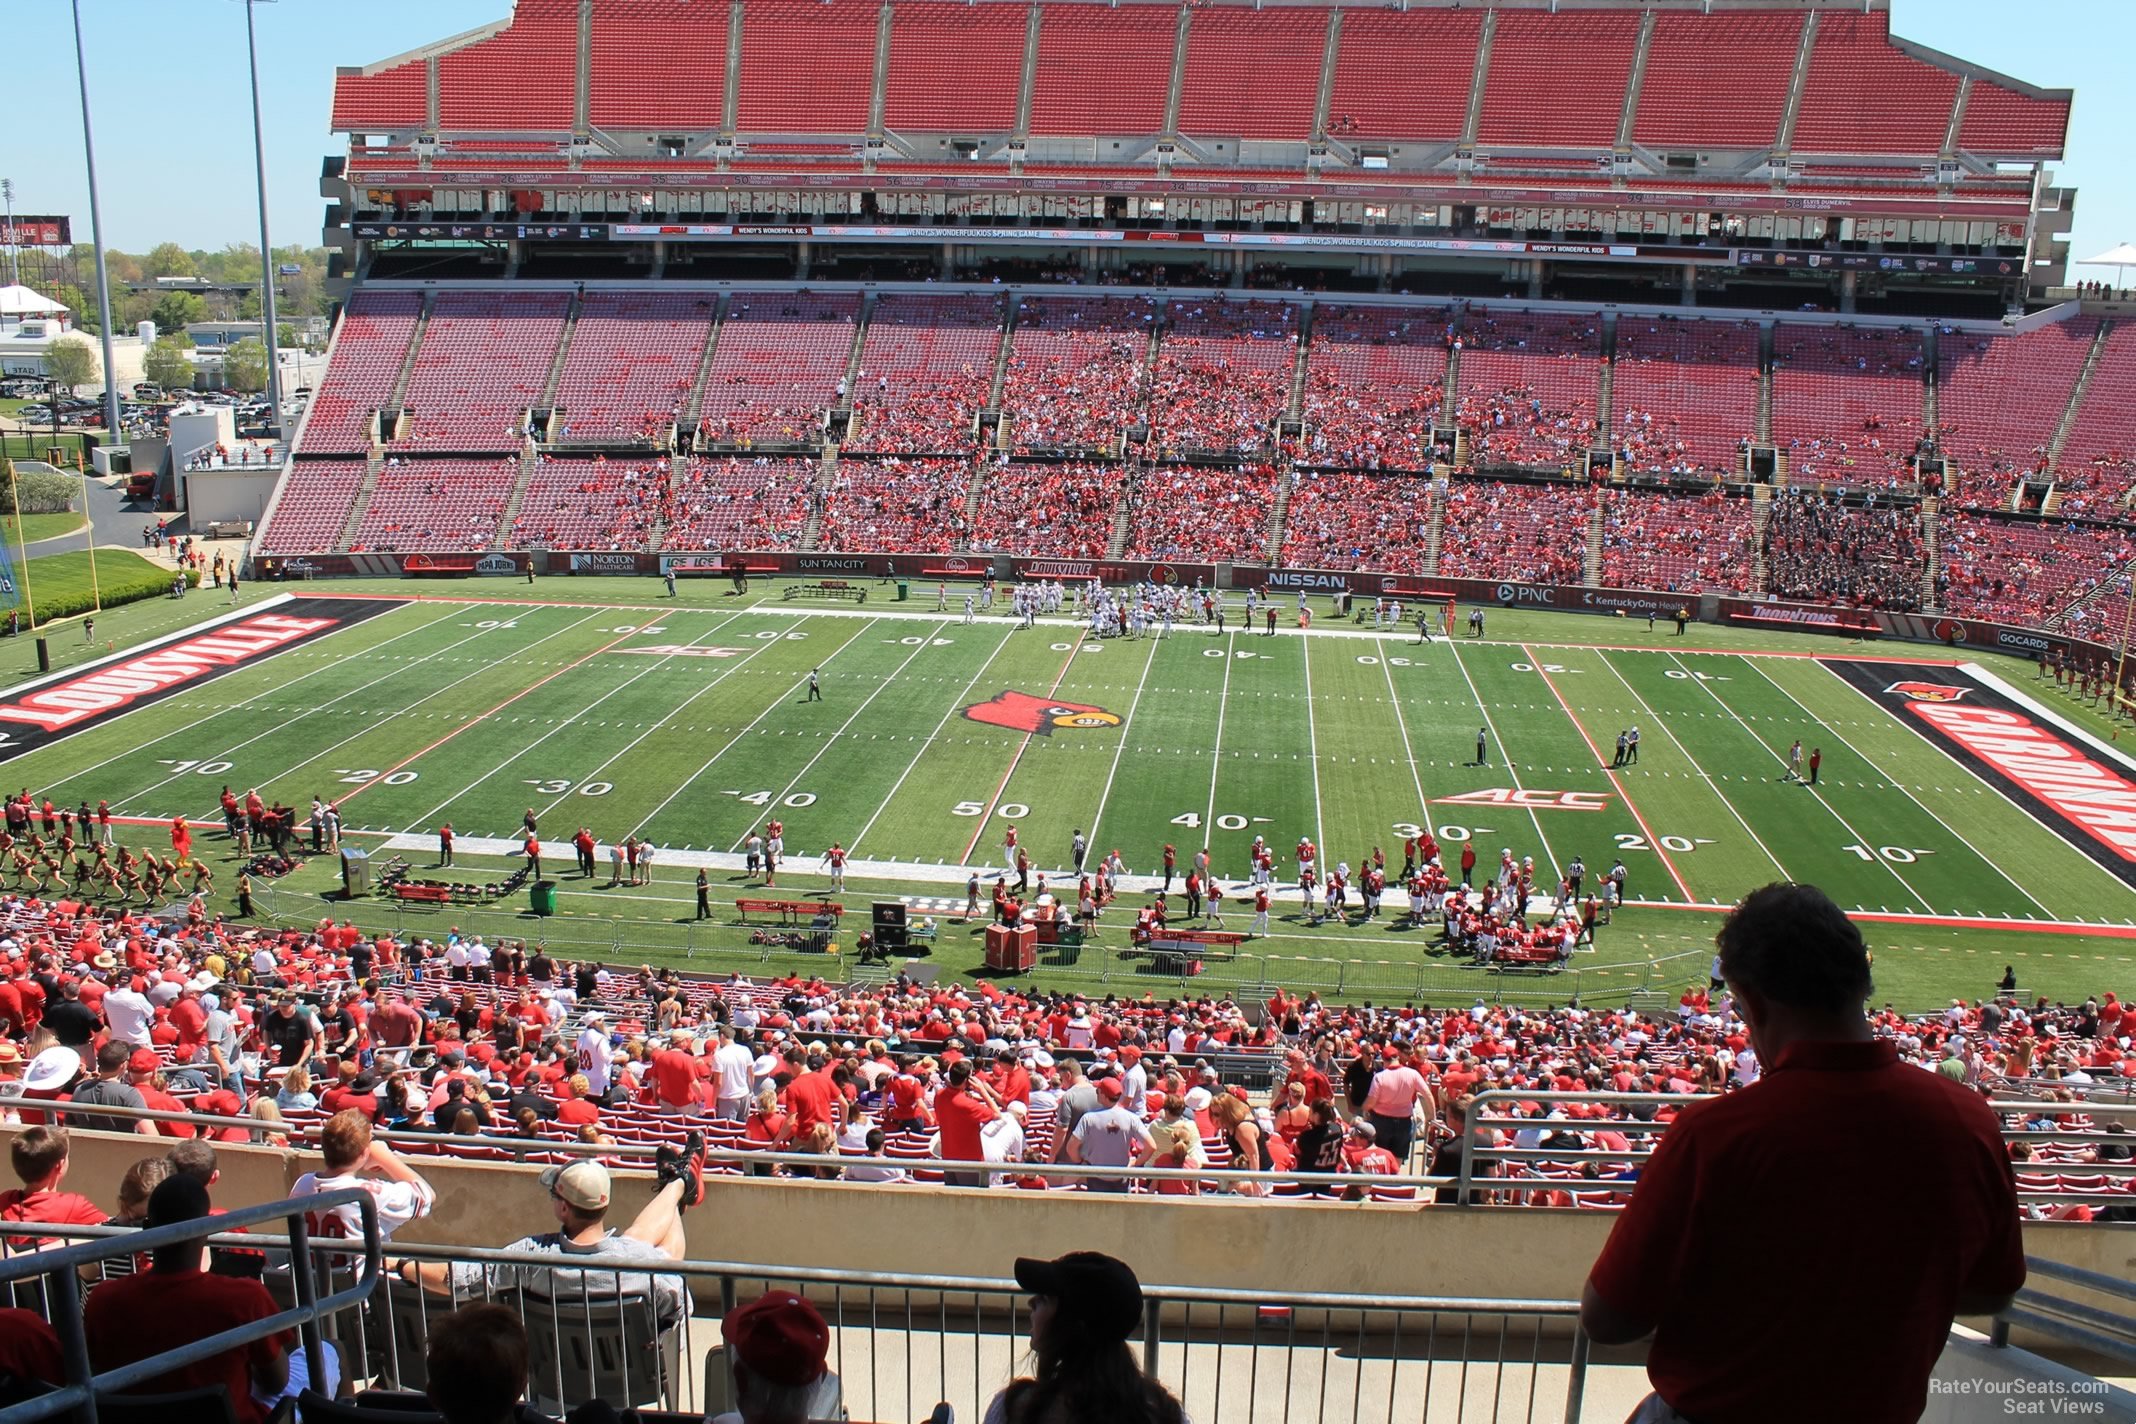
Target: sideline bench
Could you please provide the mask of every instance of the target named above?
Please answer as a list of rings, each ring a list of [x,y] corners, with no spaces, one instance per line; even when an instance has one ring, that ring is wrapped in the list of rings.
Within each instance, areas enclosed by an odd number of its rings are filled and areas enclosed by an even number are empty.
[[[798,926],[806,923],[818,915],[827,913],[835,917],[842,916],[844,908],[841,903],[767,898],[737,898],[734,903],[742,923],[747,924],[752,913],[777,916],[780,924]]]
[[[1531,968],[1553,973],[1561,971],[1565,965],[1554,945],[1538,945],[1534,946],[1500,947],[1489,961],[1484,962],[1486,968]]]
[[[826,580],[817,582],[786,586],[781,591],[781,601],[791,601],[797,598],[840,600],[849,600],[864,604],[869,592],[844,580]]]

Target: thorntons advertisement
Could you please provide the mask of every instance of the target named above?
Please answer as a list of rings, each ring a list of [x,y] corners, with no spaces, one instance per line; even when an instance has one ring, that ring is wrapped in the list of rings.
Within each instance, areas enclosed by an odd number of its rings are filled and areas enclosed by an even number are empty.
[[[88,669],[16,691],[0,703],[0,762],[151,704],[246,665],[399,607],[397,600],[301,599],[197,633],[103,662]]]
[[[2136,767],[1973,666],[1944,667],[1835,658],[1821,660],[1833,671],[2127,884],[2136,887]]]

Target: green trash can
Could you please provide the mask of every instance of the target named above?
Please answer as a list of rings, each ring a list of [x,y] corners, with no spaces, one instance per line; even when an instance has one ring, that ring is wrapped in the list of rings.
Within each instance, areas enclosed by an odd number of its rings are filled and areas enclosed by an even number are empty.
[[[907,601],[909,597],[909,583],[907,579],[901,578],[896,581],[895,590],[895,601]]]
[[[530,906],[532,913],[538,916],[549,916],[556,913],[557,903],[557,881],[545,880],[533,881],[530,887]]]

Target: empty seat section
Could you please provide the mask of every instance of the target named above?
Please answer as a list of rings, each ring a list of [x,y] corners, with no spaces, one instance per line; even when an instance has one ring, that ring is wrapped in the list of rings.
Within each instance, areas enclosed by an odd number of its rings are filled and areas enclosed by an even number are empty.
[[[1437,570],[1441,576],[1501,578],[1563,584],[1581,581],[1593,495],[1584,485],[1511,483],[1472,479],[1453,482],[1449,491]]]
[[[1162,130],[1176,40],[1176,10],[1169,6],[1131,6],[1116,8],[1091,4],[1048,5],[1043,10],[1031,114],[1031,132],[1035,135],[1151,134]]]
[[[487,548],[494,541],[519,471],[517,458],[482,460],[420,460],[389,466],[381,471],[350,547],[351,551],[469,551]]]
[[[1957,74],[1898,51],[1889,40],[1889,13],[1879,10],[1865,15],[1834,10],[1822,12],[1793,138],[1795,152],[1931,155],[1941,151],[1959,81]]]
[[[593,125],[703,132],[721,127],[728,43],[729,7],[695,0],[596,0],[590,36],[588,114]]]
[[[1921,333],[1915,329],[1781,324],[1774,329],[1771,422],[1775,444],[1788,455],[1790,482],[1813,481],[1886,488],[1913,481],[1912,453],[1922,428],[1924,358]]]
[[[1761,148],[1775,144],[1791,86],[1805,21],[1803,13],[1767,11],[1707,15],[1665,11],[1657,14],[1632,133],[1636,142],[1649,145]]]
[[[744,10],[737,116],[738,129],[752,133],[830,134],[865,132],[873,86],[879,6],[846,0],[754,0]]]
[[[1432,466],[1432,432],[1443,403],[1450,312],[1438,307],[1403,308],[1320,305],[1314,312],[1303,401],[1307,440],[1301,463],[1361,469],[1425,470]]]
[[[1641,22],[1635,11],[1554,13],[1502,9],[1498,14],[1478,135],[1479,144],[1611,148],[1614,144]]]
[[[709,335],[717,301],[712,296],[597,292],[585,295],[555,396],[564,419],[550,431],[552,441],[563,444],[620,443],[643,439],[661,441],[688,401]]]
[[[1742,445],[1755,437],[1759,386],[1759,334],[1756,324],[1674,320],[1623,315],[1619,321],[1612,392],[1613,443],[1637,474],[1690,473],[1733,476],[1743,470]]]
[[[821,445],[826,412],[838,398],[850,357],[860,299],[851,295],[740,292],[732,297],[720,328],[702,402],[700,432],[703,439],[719,445]]]
[[[964,546],[967,536],[965,513],[971,478],[970,464],[964,460],[938,459],[839,460],[825,506],[816,547],[827,550],[943,552]]]
[[[1987,335],[1948,327],[1938,334],[1938,442],[1943,454],[1957,462],[1962,477],[1953,492],[1960,504],[1985,508],[2007,508],[2016,481],[2026,472],[2046,469],[2051,446],[2097,331],[2096,319],[2079,318],[2018,335]]]
[[[668,510],[669,462],[661,457],[620,458],[543,456],[527,487],[509,535],[510,548],[538,546],[552,549],[614,551],[644,549]]]
[[[1264,553],[1267,519],[1275,496],[1276,476],[1271,466],[1255,463],[1235,468],[1185,467],[1155,467],[1142,473],[1131,492],[1130,534],[1127,557],[1138,559],[1188,559],[1218,561],[1260,561]]]
[[[1477,467],[1508,466],[1556,469],[1572,466],[1595,441],[1600,370],[1600,318],[1590,315],[1569,316],[1471,311],[1464,322],[1460,337],[1458,424],[1468,436],[1470,462]]]
[[[1000,348],[1004,302],[998,297],[882,296],[869,317],[854,394],[853,435],[845,448],[855,452],[946,453],[976,448],[975,420],[987,401]]]
[[[1163,451],[1242,455],[1269,447],[1275,427],[1287,406],[1296,357],[1297,309],[1288,303],[1175,297],[1169,304],[1149,401],[1153,437]]]
[[[1919,608],[1926,556],[1919,509],[1912,505],[1853,503],[1820,491],[1787,489],[1775,494],[1762,532],[1765,591],[1780,598],[1909,612]]]
[[[1959,149],[1975,153],[2019,157],[2058,157],[2064,150],[2070,110],[2069,99],[2037,98],[2007,89],[1976,75],[1967,99],[1966,110],[1960,124]]]
[[[299,459],[284,478],[280,498],[259,542],[261,553],[283,556],[331,552],[338,542],[363,481],[365,462],[352,459]]]
[[[2037,624],[2085,599],[2101,586],[2113,583],[2136,555],[2136,534],[2124,527],[2000,517],[1958,510],[1943,512],[1938,534],[1943,608],[1959,615],[2012,623]],[[2095,620],[2110,625],[2120,616]]]
[[[698,457],[685,462],[674,474],[661,549],[668,551],[696,551],[726,549],[778,550],[797,547],[806,526],[820,466],[815,460]]]
[[[1388,9],[1345,10],[1327,124],[1330,135],[1372,139],[1459,140],[1463,134],[1482,22],[1481,12],[1423,8],[1405,12]]]
[[[885,81],[884,124],[891,130],[948,131],[969,133],[1009,131],[1014,127],[1026,40],[1027,12],[1022,5],[974,5],[920,1],[894,5],[889,64]]]
[[[2081,596],[2060,616],[2055,626],[2071,635],[2118,647],[2129,634],[2130,565],[2111,566],[2110,552],[2104,559],[2111,569],[2090,592]]]
[[[515,449],[522,443],[524,414],[540,402],[558,345],[569,303],[568,294],[494,291],[449,291],[438,294],[410,375],[404,406],[407,413],[393,448],[468,451]]]
[[[1601,580],[1602,586],[1693,593],[1708,590],[1749,591],[1753,569],[1751,554],[1751,504],[1748,498],[1730,497],[1717,490],[1701,496],[1613,489],[1605,491]]]
[[[2136,481],[2136,322],[2119,321],[2108,335],[2061,453],[2056,473],[2056,485],[2062,496],[2062,512],[2104,518],[2125,516],[2132,481]]]
[[[1326,11],[1315,9],[1256,9],[1210,6],[1192,10],[1179,117],[1179,131],[1189,135],[1304,141],[1311,137],[1327,23]]]
[[[335,76],[330,126],[336,131],[349,130],[421,128],[425,122],[427,97],[427,69],[422,63],[405,63],[372,74],[342,73]]]
[[[1289,568],[1340,570],[1363,568],[1395,573],[1423,572],[1432,520],[1432,485],[1428,479],[1331,471],[1300,471],[1297,476],[1285,513],[1280,565]]]
[[[1125,484],[1125,469],[1113,463],[1064,462],[1060,463],[1014,463],[994,469],[985,476],[970,545],[976,550],[1064,558],[1098,559],[1107,552],[1113,519]]]
[[[441,55],[438,60],[439,125],[443,129],[552,130],[566,133],[572,128],[578,41],[579,0],[519,0],[508,24],[496,34]]]
[[[302,432],[304,453],[349,453],[370,450],[374,414],[390,399],[421,311],[420,294],[395,292],[359,292],[352,295],[342,317],[330,366],[314,397]]]
[[[1145,366],[1155,309],[1149,299],[1075,294],[1024,298],[1020,305],[1006,370],[1002,402],[1016,452],[1113,449],[1123,427],[1132,422],[1147,396]]]

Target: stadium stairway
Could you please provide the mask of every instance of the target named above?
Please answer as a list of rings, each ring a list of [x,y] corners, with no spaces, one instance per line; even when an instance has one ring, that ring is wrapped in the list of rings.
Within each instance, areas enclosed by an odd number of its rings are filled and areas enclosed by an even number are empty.
[[[530,446],[521,452],[513,486],[489,548],[500,550],[510,548],[514,544],[516,523],[531,480],[538,467],[539,454]],[[552,372],[552,383],[556,376]]]
[[[819,473],[813,489],[814,495],[798,546],[803,551],[816,551],[821,531],[822,519],[828,498],[834,486],[838,454],[836,444],[826,445],[821,455]]]
[[[1427,575],[1436,576],[1439,568],[1447,502],[1440,487],[1450,474],[1446,466],[1436,466],[1434,470],[1434,485],[1430,496],[1431,510],[1423,572]]]
[[[1920,500],[1919,513],[1924,553],[1920,600],[1922,611],[1931,613],[1940,611],[1937,593],[1940,570],[1939,510],[1941,501],[1931,496]]]
[[[2114,324],[2110,319],[2100,322],[2084,361],[2072,386],[2069,399],[2048,450],[2048,469],[2051,474],[2058,474],[2062,454],[2072,431]]]
[[[864,295],[861,308],[856,318],[848,361],[843,378],[843,388],[846,393],[841,404],[833,409],[826,438],[829,445],[836,446],[847,442],[852,437],[852,422],[855,411],[855,397],[860,377],[862,355],[868,329],[878,302],[878,294],[871,290]],[[814,548],[812,541],[804,547]],[[826,476],[830,467],[826,462]]]
[[[1316,303],[1308,299],[1299,309],[1294,368],[1288,399],[1282,419],[1287,424],[1294,427],[1302,420],[1302,407],[1306,385],[1309,353]]]
[[[405,398],[412,375],[436,302],[436,292],[426,293],[407,347],[402,365],[393,385],[387,409],[399,414],[404,408]],[[375,439],[381,444],[390,441],[397,432],[384,430],[382,420]],[[367,488],[372,481],[367,477]]]
[[[568,307],[562,333],[552,360],[552,365],[543,386],[538,410],[554,413],[557,393],[583,306],[583,293],[574,293]]]
[[[1772,446],[1773,384],[1773,326],[1761,325],[1759,335],[1758,392],[1754,433],[1754,443],[1760,446]]]
[[[1766,585],[1763,537],[1771,515],[1772,487],[1761,483],[1753,486],[1750,545],[1752,561],[1751,588],[1763,589]]]
[[[1012,297],[1005,305],[1001,336],[985,408],[986,412],[995,416],[995,444],[1002,448],[1008,448],[1003,433],[1004,422],[1001,411],[1007,370],[1021,305],[1021,300]]]
[[[375,450],[366,459],[363,481],[352,504],[349,516],[333,547],[337,551],[346,551],[352,544],[373,497],[384,461],[383,454]],[[403,381],[407,377],[404,370]]]
[[[976,529],[985,485],[995,466],[982,451],[975,461],[972,477],[969,482],[963,514],[964,524],[964,546],[969,547],[972,531]]]
[[[705,392],[724,321],[729,309],[730,295],[723,293],[718,298],[713,319],[680,423],[680,429],[688,433],[693,444],[701,415]]]
[[[1279,475],[1265,526],[1262,561],[1272,567],[1279,563],[1283,537],[1284,522],[1296,478],[1295,471],[1286,467]]]
[[[1130,524],[1139,478],[1139,469],[1129,466],[1113,515],[1113,520],[1107,546],[1107,558],[1120,559],[1126,551],[1130,530]]]
[[[1583,582],[1591,588],[1601,585],[1604,530],[1604,514],[1601,500],[1597,497],[1590,504],[1584,547]]]

